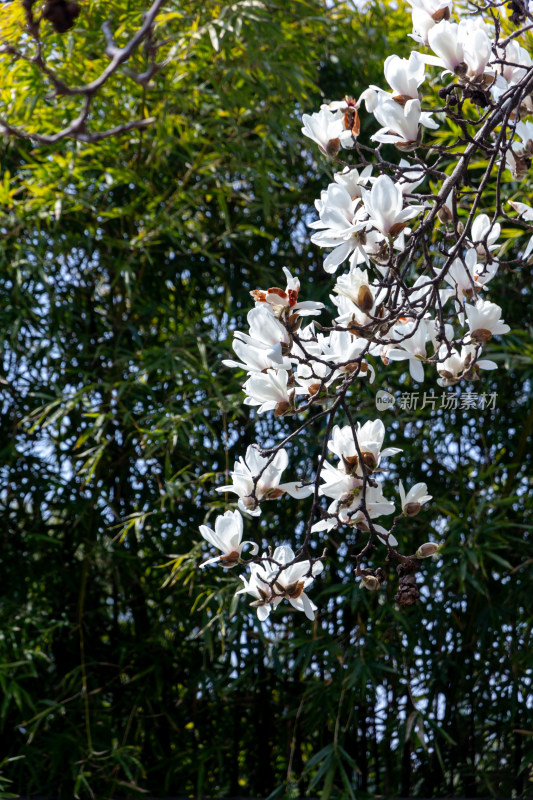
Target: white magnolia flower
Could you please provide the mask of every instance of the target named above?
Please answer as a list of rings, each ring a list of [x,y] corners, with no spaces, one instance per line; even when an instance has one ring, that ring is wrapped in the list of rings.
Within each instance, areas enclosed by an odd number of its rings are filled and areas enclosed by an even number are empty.
[[[510,205],[514,208],[523,219],[528,222],[533,222],[533,207],[523,203],[518,202],[510,201]],[[529,241],[523,254],[523,259],[527,258],[533,250],[533,235]]]
[[[245,586],[235,594],[248,593],[257,598],[250,606],[257,608],[258,617],[262,622],[268,617],[272,609],[276,608],[283,599],[287,599],[296,610],[303,611],[310,620],[314,621],[315,604],[309,599],[304,590],[310,586],[316,576],[322,572],[323,568],[322,562],[318,561],[313,564],[308,560],[300,561],[284,567],[295,559],[293,549],[285,544],[276,548],[272,557],[261,564],[252,564],[250,580],[240,576]]]
[[[423,382],[424,378],[424,370],[421,362],[426,358],[426,343],[430,337],[428,323],[424,320],[418,321],[410,321],[404,324],[400,324],[395,326],[390,338],[398,344],[385,349],[384,355],[387,359],[399,361],[404,360],[409,360],[409,369],[412,378],[418,382]]]
[[[247,344],[239,339],[234,339],[232,346],[236,354],[241,360],[241,362],[229,359],[222,360],[222,363],[227,366],[244,369],[249,373],[253,373],[257,372],[261,373],[270,368],[281,368],[289,371],[291,367],[291,361],[286,357],[282,356],[281,349],[281,344],[276,345],[267,350],[263,347],[257,347],[250,344]]]
[[[344,469],[337,468],[325,461],[320,476],[323,482],[319,489],[319,494],[334,499],[346,498],[350,495],[360,495],[362,484],[362,479],[352,474],[348,474]]]
[[[298,277],[293,277],[288,269],[284,266],[283,271],[287,280],[287,286],[285,290],[277,287],[273,287],[266,290],[254,290],[250,292],[251,295],[256,302],[256,308],[264,303],[266,308],[271,311],[276,316],[280,316],[286,309],[299,316],[317,315],[324,307],[323,303],[312,301],[306,301],[298,302],[300,283]]]
[[[381,101],[382,100],[381,95],[385,93],[388,97],[388,93],[378,87],[371,86],[364,90],[357,101],[358,106],[364,101],[367,112],[373,113]]]
[[[424,483],[417,483],[410,489],[406,495],[401,479],[399,482],[399,489],[402,511],[409,516],[413,516],[419,512],[421,506],[433,498],[427,494],[427,485]]]
[[[231,474],[232,484],[216,488],[216,492],[233,492],[239,496],[238,504],[240,509],[246,513],[255,516],[260,515],[259,502],[276,499],[286,493],[295,498],[304,498],[313,493],[313,487],[294,482],[280,484],[281,475],[288,464],[288,455],[285,449],[279,450],[273,458],[261,455],[257,446],[251,445],[247,448],[245,458],[240,457],[234,466],[234,470]]]
[[[372,318],[365,313],[349,298],[343,295],[338,296],[330,295],[330,299],[337,308],[338,312],[338,316],[334,320],[336,324],[345,327],[349,327],[355,330],[359,330],[365,326],[374,324]],[[379,355],[381,345],[371,345],[370,353]]]
[[[414,40],[428,46],[428,36],[429,32],[435,25],[435,21],[431,15],[424,10],[419,8],[412,8],[412,22],[413,28],[411,36]]]
[[[341,331],[333,330],[329,336],[320,338],[323,357],[329,361],[340,365],[336,374],[337,378],[341,373],[352,373],[356,372],[359,377],[370,377],[370,382],[373,382],[375,375],[373,367],[362,358],[363,353],[372,353],[373,349],[369,342],[363,338],[356,337],[348,331]]]
[[[528,155],[533,155],[533,122],[528,120],[518,122],[516,126],[516,132],[520,137],[524,146],[524,148]]]
[[[409,5],[414,9],[418,8],[424,11],[433,17],[435,22],[439,22],[443,19],[448,19],[450,15],[452,7],[452,0],[408,0]]]
[[[357,441],[367,472],[372,472],[379,467],[382,458],[401,452],[401,449],[393,447],[382,449],[383,442],[385,437],[385,427],[382,420],[378,419],[373,421],[369,420],[362,425],[358,422],[356,428]],[[328,449],[340,459],[340,469],[359,476],[363,474],[351,426],[347,425],[341,428],[337,424],[332,431],[332,437],[328,442]]]
[[[499,263],[495,262],[489,265],[478,264],[478,253],[476,249],[471,248],[466,251],[464,258],[457,257],[452,263],[445,277],[446,282],[454,288],[456,297],[460,302],[464,297],[472,298],[493,278],[497,271]]]
[[[418,215],[423,209],[423,205],[412,205],[404,208],[404,198],[401,187],[394,183],[388,175],[381,175],[376,180],[370,191],[363,189],[363,201],[373,227],[386,236],[396,236],[405,226],[406,221],[411,219]]]
[[[422,118],[421,105],[417,98],[406,102],[405,107],[391,99],[380,102],[374,111],[374,116],[383,127],[370,138],[375,141],[395,144],[399,149],[408,150],[414,149],[420,142],[420,125]],[[438,127],[430,118],[429,127]],[[427,114],[425,118],[427,124]]]
[[[533,207],[524,203],[513,201],[509,201],[510,205],[524,218],[524,220],[533,222]]]
[[[510,146],[506,153],[505,157],[507,167],[510,171],[514,180],[521,181],[528,175],[530,163],[529,159],[524,157],[517,152],[514,152]]]
[[[243,520],[239,511],[228,511],[223,515],[219,515],[215,521],[215,531],[203,524],[199,527],[201,535],[216,548],[222,551],[222,555],[209,559],[201,564],[201,569],[209,564],[218,562],[228,568],[233,567],[239,562],[242,550],[245,545],[251,545],[251,554],[256,555],[259,549],[257,545],[250,541],[242,541],[243,529]]]
[[[273,600],[274,608],[285,597],[295,609],[304,612],[307,618],[313,621],[317,606],[309,599],[304,590],[310,586],[316,576],[323,571],[323,565],[321,561],[316,561],[313,565],[309,560],[299,561],[287,567],[282,566],[294,560],[295,555],[291,547],[286,545],[281,545],[274,550],[273,561],[278,562],[282,567],[275,578],[273,588],[277,596]]]
[[[238,576],[244,583],[243,588],[237,591],[236,595],[246,593],[251,595],[257,599],[249,605],[257,609],[258,620],[263,621],[267,619],[271,610],[271,602],[273,598],[273,593],[270,584],[272,563],[268,561],[260,563],[253,563],[249,565],[250,571],[250,575],[249,579],[242,575]],[[263,558],[267,557],[263,552]]]
[[[394,97],[393,99],[397,97],[403,101],[409,99],[419,99],[418,88],[425,80],[425,65],[420,56],[420,54],[415,51],[410,54],[409,60],[395,55],[388,56],[384,63],[384,69],[385,79],[393,91]]]
[[[334,181],[340,185],[343,186],[353,200],[361,197],[361,187],[365,185],[371,180],[372,166],[370,165],[363,169],[360,174],[356,168],[346,167],[342,172],[334,174]]]
[[[450,353],[445,345],[441,345],[439,349],[439,358],[444,360],[437,362],[437,370],[440,376],[437,382],[441,386],[445,387],[454,385],[464,378],[468,380],[473,380],[477,378],[480,369],[487,370],[497,369],[497,364],[493,361],[484,359],[476,360],[479,349],[479,347],[474,345],[466,345],[462,347],[460,353],[453,347]]]
[[[363,261],[366,257],[360,235],[366,226],[365,222],[361,220],[358,214],[363,208],[358,194],[354,199],[343,185],[334,183],[329,185],[327,190],[322,192],[320,199],[314,203],[321,218],[309,224],[309,227],[319,231],[311,236],[311,241],[321,247],[334,248],[324,261],[324,270],[329,273],[334,273],[340,264],[355,251],[360,253]]]
[[[459,24],[459,35],[463,44],[464,58],[468,68],[467,75],[470,78],[481,77],[484,73],[492,54],[492,46],[488,31],[490,30],[486,24],[480,19],[476,19],[470,18],[461,20]]]
[[[263,348],[277,352],[280,345],[289,345],[290,341],[289,333],[284,326],[262,302],[261,304],[250,310],[247,315],[250,333],[248,334],[238,331],[234,331],[234,337],[254,347]]]
[[[467,66],[465,62],[465,58],[463,42],[460,35],[459,24],[443,21],[430,29],[428,33],[428,44],[437,56],[425,55],[421,56],[425,63],[441,67],[455,74],[463,76],[467,73]]]
[[[442,20],[449,20],[452,4],[451,0],[441,1],[443,0],[408,0],[412,8],[413,33],[411,35],[413,39],[427,45],[428,43],[428,33],[430,29]]]
[[[293,405],[295,396],[306,392],[301,388],[288,388],[289,373],[283,369],[269,369],[264,373],[253,373],[242,388],[247,396],[244,401],[245,405],[260,406],[257,413],[262,413],[269,410],[275,410],[276,415],[281,415],[290,410]]]
[[[312,532],[327,531],[334,529],[340,524],[357,527],[363,530],[368,530],[368,519],[362,509],[362,489],[360,485],[356,485],[353,489],[345,493],[337,493],[334,497],[333,501],[328,508],[328,517],[319,521],[312,526]],[[383,496],[381,485],[373,486],[367,485],[366,489],[365,504],[366,512],[371,520],[383,515],[387,515],[393,513],[395,509],[394,505]],[[378,525],[374,523],[374,527],[379,537],[383,542],[387,542],[394,546],[398,544],[394,536]],[[334,492],[335,485],[332,477],[328,475],[330,492]],[[350,476],[345,476],[346,483]],[[351,481],[357,481],[353,477]],[[331,493],[325,496],[332,496]],[[335,469],[329,465],[333,471]]]
[[[428,30],[428,44],[438,56],[422,55],[421,59],[426,63],[442,67],[460,77],[477,78],[483,75],[491,56],[491,43],[486,26],[482,21],[468,20],[461,20],[460,24],[444,21]]]
[[[343,129],[339,137],[340,146],[347,149],[353,148],[360,131],[360,122],[357,110],[358,106],[353,98],[346,96],[342,101],[334,101],[328,104],[321,106],[321,108],[326,108],[332,112],[341,112],[343,119]]]
[[[502,95],[524,78],[529,70],[533,65],[533,61],[529,52],[516,41],[512,40],[503,47],[499,44],[496,48],[497,56],[503,62],[493,66],[490,71],[495,76],[495,81],[491,87],[491,93],[495,102],[500,103]],[[520,115],[533,112],[533,101],[530,95],[521,98],[520,107]]]
[[[426,176],[422,168],[411,164],[407,160],[402,158],[399,163],[399,167],[401,168],[401,175],[396,184],[401,187],[402,193],[406,195],[413,193],[424,180]],[[421,122],[423,123],[424,114],[421,115]]]
[[[502,310],[497,304],[488,301],[478,300],[474,306],[469,304],[465,306],[470,332],[470,338],[477,342],[483,343],[489,340],[492,336],[506,333],[510,331],[510,327],[500,319]]]
[[[322,361],[313,361],[313,364],[299,363],[296,370],[296,380],[304,393],[314,395],[322,389],[329,387],[339,376],[339,372]],[[319,350],[318,357],[323,356],[322,347],[318,345]],[[324,338],[320,336],[321,341]]]
[[[350,299],[363,313],[367,313],[371,312],[375,304],[375,298],[379,289],[372,286],[369,280],[367,270],[363,271],[358,268],[354,268],[349,273],[338,278],[334,287],[333,291]]]
[[[340,137],[345,129],[344,116],[340,110],[333,111],[329,110],[327,106],[322,106],[319,112],[310,115],[304,114],[302,118],[304,125],[301,130],[303,134],[317,143],[320,149],[325,155],[332,156],[338,152],[340,145]]]
[[[489,253],[499,248],[497,241],[501,231],[501,225],[498,223],[492,223],[487,214],[478,214],[473,221],[471,229],[471,239],[475,246],[479,258],[486,260],[487,256],[487,250]]]

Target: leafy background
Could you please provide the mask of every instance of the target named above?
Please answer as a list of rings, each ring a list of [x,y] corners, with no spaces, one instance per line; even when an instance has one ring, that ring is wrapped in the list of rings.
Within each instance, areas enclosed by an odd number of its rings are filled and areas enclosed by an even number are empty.
[[[525,262],[494,279],[489,289],[514,331],[488,348],[500,366],[472,389],[498,393],[495,411],[392,411],[386,419],[388,442],[404,448],[386,475],[388,497],[397,481],[425,480],[435,501],[399,531],[405,553],[429,539],[445,543],[437,561],[424,564],[421,604],[399,611],[392,602],[397,585],[392,565],[382,593],[361,592],[352,575],[355,538],[335,532],[316,546],[328,548],[328,568],[311,593],[321,611],[314,625],[281,606],[270,625],[262,627],[243,599],[234,603],[237,575],[196,570],[203,553],[197,528],[228,506],[214,491],[250,442],[283,436],[282,422],[251,418],[242,406],[242,375],[221,365],[250,305],[249,289],[279,284],[283,265],[300,275],[303,296],[327,301],[332,282],[321,269],[322,255],[308,240],[314,202],[333,170],[301,136],[300,113],[382,81],[382,62],[388,53],[409,54],[410,15],[392,5],[357,10],[352,4],[312,0],[221,3],[171,0],[157,20],[165,65],[146,92],[120,72],[98,97],[90,123],[96,129],[150,114],[158,121],[145,131],[87,146],[68,141],[47,148],[8,138],[1,143],[0,226],[1,450],[0,756],[0,792],[68,798],[149,795],[296,797],[443,796],[524,796],[531,793],[531,494],[531,268]],[[86,81],[106,64],[100,24],[110,17],[119,42],[138,26],[145,6],[137,0],[87,1],[72,31],[61,36],[46,28],[44,44],[70,82]],[[0,54],[0,109],[11,122],[32,130],[53,131],[77,112],[73,101],[52,97],[38,69]],[[249,522],[249,537],[295,542],[307,504],[281,501],[266,508],[260,526]],[[391,364],[380,386],[362,386],[352,408],[360,421],[376,418],[375,390],[440,392],[428,370],[423,388]],[[18,0],[1,6],[2,35],[30,52]],[[319,424],[290,453],[300,475],[308,475],[321,438]],[[512,187],[516,200],[528,197],[528,183]],[[363,118],[363,138],[373,130],[373,119]],[[143,69],[142,51],[131,66]]]

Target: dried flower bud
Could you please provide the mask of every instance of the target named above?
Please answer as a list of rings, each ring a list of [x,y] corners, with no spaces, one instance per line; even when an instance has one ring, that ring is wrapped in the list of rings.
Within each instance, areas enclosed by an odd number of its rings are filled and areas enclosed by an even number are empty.
[[[447,205],[443,205],[437,213],[438,218],[444,225],[452,221],[453,217],[452,211]]]
[[[413,99],[411,96],[407,95],[403,95],[399,94],[401,95],[395,95],[393,96],[393,100],[403,107],[405,107],[405,106],[408,101]]]
[[[365,313],[371,310],[373,305],[374,301],[372,293],[370,289],[367,285],[364,285],[359,288],[357,300],[357,306]]]
[[[473,340],[480,343],[484,343],[488,341],[492,338],[492,331],[485,329],[477,329],[470,334]]]
[[[262,500],[272,500],[277,499],[285,493],[283,489],[277,488],[271,488],[262,495]]]
[[[340,147],[340,141],[337,137],[336,139],[332,139],[328,141],[326,148],[326,152],[328,156],[332,158],[336,157],[339,151]]]
[[[378,579],[372,575],[363,575],[361,579],[361,584],[370,591],[377,591],[380,587],[380,583]]]
[[[51,23],[57,33],[64,33],[74,26],[75,21],[80,12],[80,7],[77,2],[66,2],[66,0],[48,0],[45,5],[43,11],[43,17]]]
[[[219,562],[223,567],[228,568],[234,567],[238,563],[240,559],[240,555],[239,551],[232,551],[231,553],[220,556]]]
[[[433,21],[437,23],[443,20],[448,21],[450,18],[450,10],[448,6],[442,8],[435,12],[432,16]]]
[[[439,546],[436,543],[428,542],[420,546],[416,552],[416,557],[421,559],[426,558],[432,556],[439,550]]]
[[[402,230],[406,227],[406,223],[399,222],[392,225],[389,231],[389,235],[393,238],[394,238],[400,234]]]

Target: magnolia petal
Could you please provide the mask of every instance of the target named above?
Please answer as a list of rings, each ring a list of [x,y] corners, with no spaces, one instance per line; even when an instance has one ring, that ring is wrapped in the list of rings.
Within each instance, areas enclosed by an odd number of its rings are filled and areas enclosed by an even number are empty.
[[[242,550],[246,545],[250,545],[251,547],[251,555],[256,556],[259,550],[259,546],[255,543],[251,541],[245,540],[247,541],[242,542],[241,547]]]
[[[306,616],[310,621],[314,621],[315,617],[315,611],[317,610],[317,606],[311,601],[304,591],[300,596],[301,597],[295,599],[291,598],[289,600],[290,604],[296,609],[304,612]]]
[[[199,565],[199,568],[202,569],[208,565],[215,563],[218,563],[222,557],[223,556],[217,556],[207,560]]]
[[[257,613],[258,619],[262,622],[266,620],[270,614],[271,608],[270,604],[259,606],[257,608]]]
[[[288,493],[292,498],[298,499],[305,498],[313,494],[314,490],[314,484],[310,485],[304,486],[299,482],[288,482],[290,483],[281,484],[279,488]]]
[[[328,531],[333,529],[333,528],[337,527],[338,523],[336,519],[332,518],[325,520],[321,520],[313,525],[310,532],[318,532],[326,530]]]
[[[413,379],[419,383],[424,383],[424,371],[422,363],[416,358],[411,358],[409,362],[410,373]]]
[[[374,523],[374,528],[378,536],[385,544],[387,543],[393,547],[395,547],[398,545],[398,541],[396,539],[393,534],[389,534],[387,530],[383,527]]]
[[[484,359],[483,360],[477,361],[476,364],[480,369],[489,370],[498,369],[498,365],[494,362],[490,360]]]

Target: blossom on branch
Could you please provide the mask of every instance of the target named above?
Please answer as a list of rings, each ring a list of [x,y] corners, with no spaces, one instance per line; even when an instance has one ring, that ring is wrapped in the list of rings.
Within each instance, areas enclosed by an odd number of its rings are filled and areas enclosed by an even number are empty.
[[[213,563],[218,563],[227,568],[235,567],[240,561],[242,549],[247,545],[251,545],[251,555],[257,554],[259,548],[255,543],[248,541],[242,541],[243,531],[243,520],[239,511],[226,511],[224,515],[219,515],[215,521],[215,530],[205,525],[200,525],[201,536],[216,548],[222,551],[223,555],[209,559],[201,564],[201,568]]]
[[[257,598],[250,605],[256,608],[258,617],[261,621],[267,619],[272,609],[276,608],[283,599],[287,599],[293,608],[304,613],[308,619],[314,622],[316,606],[309,598],[304,590],[310,586],[316,576],[323,571],[323,565],[321,561],[312,562],[308,560],[294,562],[295,554],[291,547],[287,545],[282,545],[276,548],[271,558],[260,564],[252,564],[250,580],[240,576],[245,586],[236,592],[237,595],[247,593]]]
[[[402,511],[409,516],[414,516],[419,512],[422,505],[432,499],[432,496],[427,494],[427,485],[424,483],[416,483],[406,494],[401,479],[398,486],[401,501]]]
[[[313,486],[304,486],[300,483],[294,482],[280,484],[281,475],[288,465],[288,455],[285,449],[279,450],[274,457],[270,457],[261,455],[257,446],[251,445],[247,448],[245,460],[241,456],[234,466],[234,470],[231,474],[232,484],[216,488],[218,492],[233,492],[239,496],[238,506],[243,512],[257,517],[261,513],[259,505],[262,501],[277,499],[286,493],[295,498],[306,498],[313,492]]]

